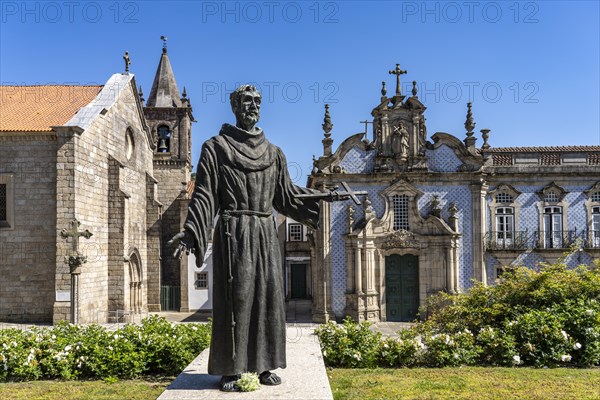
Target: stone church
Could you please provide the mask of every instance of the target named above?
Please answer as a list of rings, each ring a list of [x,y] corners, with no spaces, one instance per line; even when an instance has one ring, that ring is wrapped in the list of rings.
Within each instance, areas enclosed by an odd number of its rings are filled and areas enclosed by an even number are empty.
[[[373,136],[370,141],[364,132],[348,137],[333,151],[331,111],[326,105],[324,122],[323,155],[316,160],[307,186],[319,189],[331,188],[345,182],[355,191],[367,191],[359,207],[350,200],[323,204],[319,231],[305,233],[303,226],[287,221],[286,266],[286,285],[288,298],[311,298],[313,321],[319,322],[351,316],[357,320],[382,321],[410,321],[417,318],[419,307],[424,306],[429,295],[442,291],[453,293],[468,289],[476,281],[491,285],[507,266],[523,265],[537,270],[543,262],[555,262],[570,248],[577,250],[564,260],[569,266],[588,264],[600,257],[600,146],[522,147],[492,147],[489,128],[480,130],[482,140],[479,146],[471,102],[467,108],[465,130],[462,138],[441,131],[427,136],[426,107],[418,98],[417,83],[413,82],[412,95],[401,94],[400,75],[406,72],[398,67],[389,73],[396,75],[395,95],[388,97],[384,81],[380,101],[372,110]]]
[[[186,290],[171,290],[187,285],[187,260],[177,261],[169,257],[172,250],[165,244],[181,227],[186,216],[191,168],[191,125],[194,121],[191,104],[185,90],[179,93],[165,44],[150,93],[145,104],[142,92],[129,68],[129,54],[125,56],[125,73],[113,74],[103,86],[0,86],[0,265],[0,321],[45,321],[74,320],[82,323],[120,321],[150,311],[159,311],[165,308],[186,310]]]

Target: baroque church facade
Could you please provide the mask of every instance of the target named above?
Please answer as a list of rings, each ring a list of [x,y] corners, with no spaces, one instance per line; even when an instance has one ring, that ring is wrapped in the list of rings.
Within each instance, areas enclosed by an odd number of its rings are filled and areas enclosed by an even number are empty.
[[[0,319],[4,321],[45,321],[74,320],[81,323],[125,321],[141,314],[164,309],[166,297],[168,308],[187,311],[187,290],[164,293],[166,289],[187,286],[187,259],[173,260],[167,241],[182,228],[186,214],[191,167],[191,125],[194,121],[191,104],[184,89],[180,96],[167,53],[164,45],[152,88],[145,105],[142,92],[129,68],[129,56],[125,56],[126,72],[112,75],[104,85],[88,86],[47,85],[43,86],[0,86],[0,151],[0,276]],[[81,264],[76,269],[73,259]]]
[[[298,257],[309,258],[309,277],[299,276],[295,279],[311,283],[312,313],[315,323],[349,316],[360,321],[411,321],[418,317],[419,307],[425,306],[427,297],[441,291],[454,293],[466,290],[476,282],[492,285],[506,266],[523,265],[537,270],[545,262],[556,262],[568,249],[576,249],[564,261],[570,268],[600,258],[600,146],[522,147],[494,148],[489,144],[490,129],[481,129],[482,143],[478,147],[471,102],[468,104],[464,139],[439,131],[428,138],[425,115],[426,107],[419,99],[415,81],[411,96],[401,95],[400,70],[396,67],[396,93],[388,98],[384,81],[380,103],[372,109],[374,140],[367,140],[365,132],[348,137],[333,151],[331,135],[332,125],[327,105],[324,122],[323,155],[316,160],[307,186],[318,189],[332,188],[345,181],[353,191],[367,191],[367,195],[358,207],[351,200],[323,204],[319,231],[309,232],[303,254],[294,251],[286,252],[287,264],[293,265]],[[285,280],[289,288],[298,287],[291,273]],[[293,233],[290,229],[288,225],[287,242]]]

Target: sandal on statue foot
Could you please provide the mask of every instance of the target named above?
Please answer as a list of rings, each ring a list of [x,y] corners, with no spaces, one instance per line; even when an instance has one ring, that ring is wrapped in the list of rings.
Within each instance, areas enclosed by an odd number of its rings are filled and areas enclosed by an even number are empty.
[[[220,381],[220,389],[221,391],[230,392],[236,392],[240,391],[240,388],[238,387],[236,383],[237,381],[240,377],[240,375],[234,375],[232,376],[222,376],[221,380]]]
[[[260,383],[264,385],[273,386],[281,384],[282,381],[280,377],[274,373],[273,373],[269,371],[264,371],[264,372],[260,374],[259,379]]]

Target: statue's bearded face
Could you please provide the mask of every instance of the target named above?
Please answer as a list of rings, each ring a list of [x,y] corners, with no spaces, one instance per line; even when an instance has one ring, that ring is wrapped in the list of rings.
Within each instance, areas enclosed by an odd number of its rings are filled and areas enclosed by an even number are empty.
[[[261,95],[255,91],[245,91],[240,94],[236,109],[234,109],[238,126],[248,131],[250,131],[255,126],[259,119],[260,115]]]

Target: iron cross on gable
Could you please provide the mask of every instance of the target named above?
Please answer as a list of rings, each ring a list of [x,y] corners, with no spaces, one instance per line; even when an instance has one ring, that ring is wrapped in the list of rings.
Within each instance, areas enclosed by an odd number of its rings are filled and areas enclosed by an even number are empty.
[[[126,51],[124,56],[123,57],[125,64],[125,73],[129,73],[129,66],[131,63],[128,51]]]
[[[368,124],[373,124],[373,122],[371,121],[366,120],[364,121],[359,121],[360,123],[364,123],[365,125],[365,135],[369,134],[368,133]]]
[[[84,237],[88,240],[93,234],[87,229],[81,233],[78,229],[81,223],[76,219],[75,219],[70,222],[71,229],[63,229],[60,234],[63,238],[67,239],[72,236],[72,249],[74,253],[78,253],[78,241],[79,237]]]
[[[390,74],[396,75],[396,95],[399,96],[401,95],[400,84],[400,76],[407,73],[407,71],[400,68],[400,64],[396,64],[396,68],[394,70],[390,70],[389,73]]]

